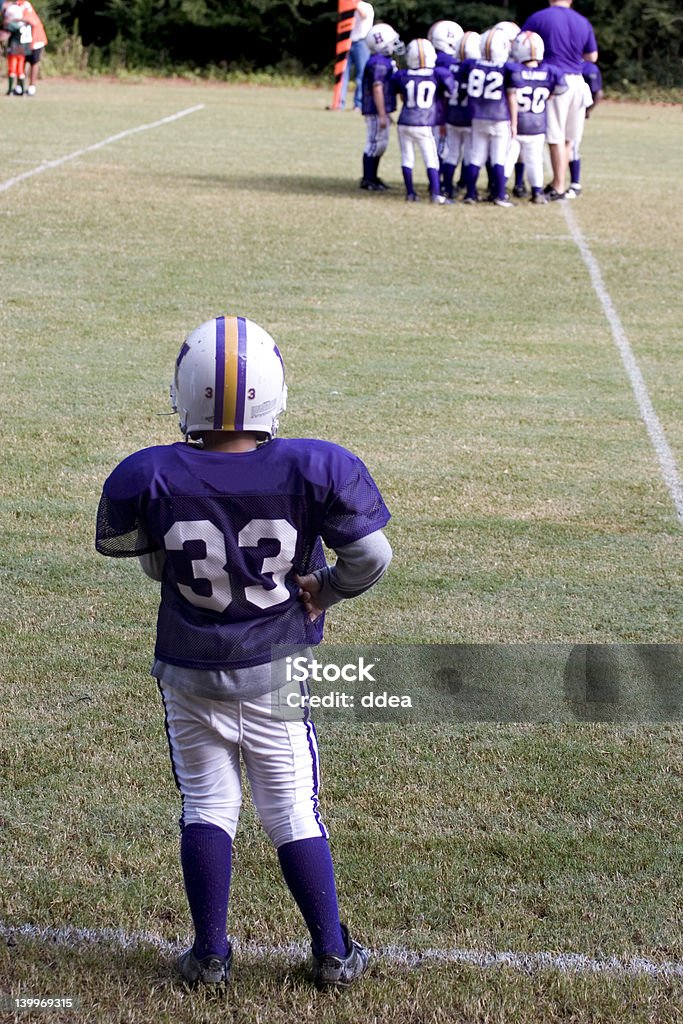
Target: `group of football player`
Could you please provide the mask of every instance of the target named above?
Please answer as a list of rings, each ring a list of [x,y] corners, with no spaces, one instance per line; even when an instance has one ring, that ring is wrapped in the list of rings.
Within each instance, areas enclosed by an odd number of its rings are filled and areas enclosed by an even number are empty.
[[[427,38],[414,39],[405,46],[396,31],[387,23],[376,24],[366,39],[371,54],[363,74],[362,109],[367,129],[360,188],[370,192],[385,192],[388,187],[378,176],[379,163],[389,144],[391,116],[397,109],[397,97],[403,99],[397,125],[406,200],[414,203],[419,198],[414,185],[415,150],[419,149],[426,168],[431,203],[451,204],[459,197],[466,205],[481,201],[477,186],[482,166],[488,173],[487,199],[499,207],[515,206],[506,189],[514,172],[513,196],[528,197],[537,205],[558,198],[574,198],[581,192],[579,138],[574,141],[570,162],[571,186],[562,194],[544,184],[544,152],[548,99],[567,90],[564,74],[544,59],[544,43],[539,33],[521,30],[514,22],[499,22],[481,34],[464,30],[455,22],[441,19],[430,27]],[[585,65],[585,100],[586,110],[602,94],[599,68],[593,63]],[[398,68],[395,57],[404,57],[405,67]]]

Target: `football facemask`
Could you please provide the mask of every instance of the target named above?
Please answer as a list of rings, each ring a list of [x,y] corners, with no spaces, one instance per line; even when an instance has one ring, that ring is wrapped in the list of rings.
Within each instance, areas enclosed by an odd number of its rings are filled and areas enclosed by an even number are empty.
[[[394,55],[402,55],[405,51],[405,47],[398,34],[391,26],[385,23],[378,23],[372,28],[366,38],[366,43],[369,49],[372,54],[380,54],[387,57]]]

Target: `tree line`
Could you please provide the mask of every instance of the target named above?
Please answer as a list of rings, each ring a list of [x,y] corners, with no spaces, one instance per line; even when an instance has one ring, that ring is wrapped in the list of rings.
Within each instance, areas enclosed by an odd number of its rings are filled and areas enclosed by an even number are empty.
[[[86,49],[90,65],[103,71],[110,67],[213,70],[220,72],[265,70],[316,75],[330,74],[334,61],[337,17],[336,0],[34,0],[34,5],[45,22],[55,53],[65,41],[77,39]],[[575,0],[575,9],[589,18],[595,28],[600,50],[599,62],[607,87],[618,88],[626,85],[683,88],[683,12],[680,0]],[[445,0],[374,0],[377,20],[389,21],[406,40],[423,35],[435,20],[446,18],[458,21],[464,28],[480,31],[499,20],[513,20],[520,24],[533,11],[545,6],[545,0],[477,0],[462,3]]]

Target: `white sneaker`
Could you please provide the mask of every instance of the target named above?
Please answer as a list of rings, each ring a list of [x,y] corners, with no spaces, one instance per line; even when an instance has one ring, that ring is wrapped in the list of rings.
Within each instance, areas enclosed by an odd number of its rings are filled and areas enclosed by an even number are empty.
[[[29,96],[34,96],[36,93],[36,86],[34,85],[30,85],[27,87],[26,94]]]
[[[567,199],[574,199],[580,197],[581,193],[581,184],[571,184],[567,190],[565,194]]]

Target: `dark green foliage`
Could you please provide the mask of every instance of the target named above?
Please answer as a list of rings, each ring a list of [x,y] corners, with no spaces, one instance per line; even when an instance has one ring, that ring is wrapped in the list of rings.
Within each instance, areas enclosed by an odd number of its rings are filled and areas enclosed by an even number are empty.
[[[66,35],[78,35],[86,47],[97,48],[93,63],[101,67],[110,62],[130,67],[191,65],[198,68],[276,68],[311,72],[329,72],[335,59],[336,0],[42,0],[38,8],[45,18],[53,45],[58,45]],[[650,82],[671,87],[683,86],[683,18],[679,0],[577,0],[575,7],[592,21],[598,38],[601,66],[607,87]],[[376,19],[389,21],[406,40],[426,33],[430,23],[441,18],[455,18],[466,29],[482,30],[499,20],[515,20],[521,25],[529,14],[543,5],[543,0],[518,0],[495,2],[476,0],[454,5],[448,0],[376,0]]]

